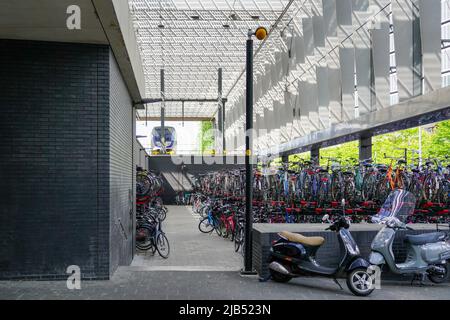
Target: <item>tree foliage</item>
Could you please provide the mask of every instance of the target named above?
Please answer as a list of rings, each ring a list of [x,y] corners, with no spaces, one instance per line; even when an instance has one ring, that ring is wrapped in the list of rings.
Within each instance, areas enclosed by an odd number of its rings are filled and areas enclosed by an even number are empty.
[[[214,148],[214,141],[213,126],[213,122],[211,121],[202,121],[199,136],[200,149],[202,153],[202,154],[206,152],[211,152]]]
[[[388,133],[373,137],[372,157],[375,162],[389,164],[393,161],[390,157],[399,158],[404,158],[406,149],[409,163],[417,163],[419,156],[419,127]],[[421,127],[422,141],[422,159],[428,159],[428,158],[444,160],[448,156],[450,148],[450,120],[430,126]],[[328,161],[326,158],[337,158],[344,162],[351,162],[351,159],[359,159],[359,141],[350,142],[320,150],[320,156],[324,158],[320,160],[320,165],[326,165]],[[290,156],[289,161],[298,161],[298,159],[310,159],[309,152]]]

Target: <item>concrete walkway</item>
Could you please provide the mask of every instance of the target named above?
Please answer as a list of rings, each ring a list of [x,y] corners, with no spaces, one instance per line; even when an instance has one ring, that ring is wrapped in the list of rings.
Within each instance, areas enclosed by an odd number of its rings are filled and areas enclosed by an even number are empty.
[[[138,254],[130,267],[120,267],[109,281],[82,281],[80,290],[69,290],[65,281],[0,281],[0,299],[145,299],[158,300],[162,299],[189,300],[240,299],[245,300],[260,299],[264,300],[277,299],[290,300],[294,299],[311,300],[360,299],[351,294],[345,284],[345,279],[340,281],[345,290],[340,290],[330,279],[318,278],[303,278],[295,279],[285,285],[271,281],[261,283],[257,277],[241,277],[238,271],[242,264],[242,256],[234,252],[232,242],[220,238],[215,234],[203,234],[198,231],[198,218],[194,217],[189,207],[179,207],[171,206],[163,227],[170,241],[171,251],[169,259],[165,260],[156,255]],[[383,281],[381,290],[377,290],[367,299],[398,300],[412,299],[425,300],[450,300],[450,284],[439,285],[411,286],[407,282],[395,283]]]
[[[189,206],[168,206],[168,212],[167,217],[162,226],[169,240],[170,246],[170,255],[168,259],[162,259],[156,252],[154,256],[149,252],[142,252],[137,254],[132,263],[131,267],[124,267],[125,269],[135,271],[238,271],[242,266],[242,256],[234,251],[234,246],[231,241],[218,237],[216,233],[206,234],[201,233],[198,228],[199,219],[198,215],[194,215]]]
[[[254,299],[271,300],[353,300],[362,299],[352,295],[345,285],[345,281],[340,281],[345,290],[340,290],[330,279],[316,278],[303,278],[295,279],[285,285],[271,281],[265,282],[259,282],[257,278],[242,278],[238,272],[218,272],[154,271],[144,272],[127,270],[123,268],[115,273],[111,280],[105,281],[82,281],[80,290],[68,290],[65,281],[0,281],[0,300],[5,299],[129,299],[136,300],[140,299],[159,300],[171,299],[176,300],[213,300],[218,299],[231,300],[235,299],[250,300]],[[450,284],[441,285],[411,286],[407,283],[396,284],[383,281],[381,290],[377,290],[368,298],[363,299],[374,300],[450,300]]]

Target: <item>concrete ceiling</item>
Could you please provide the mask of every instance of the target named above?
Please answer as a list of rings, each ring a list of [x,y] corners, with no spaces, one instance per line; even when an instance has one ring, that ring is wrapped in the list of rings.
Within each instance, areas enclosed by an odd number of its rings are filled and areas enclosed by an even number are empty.
[[[132,24],[127,0],[0,0],[0,39],[30,40],[80,43],[103,44],[110,45],[133,100],[140,101],[144,95],[145,87],[143,70]],[[71,30],[67,28],[67,19],[71,16],[67,12],[67,8],[72,5],[80,6],[81,16],[81,30]]]
[[[4,0],[0,0],[0,38],[9,39],[37,40],[44,41],[75,42],[107,44],[108,42],[102,27],[96,14],[91,0],[16,0],[12,1]],[[78,5],[81,10],[81,30],[69,30],[66,25],[66,20],[69,16],[66,12],[69,5]]]

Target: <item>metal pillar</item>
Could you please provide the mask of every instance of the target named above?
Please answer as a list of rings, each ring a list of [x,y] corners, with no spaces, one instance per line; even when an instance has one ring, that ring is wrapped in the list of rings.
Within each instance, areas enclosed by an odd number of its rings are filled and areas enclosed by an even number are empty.
[[[160,72],[161,95],[161,143],[162,144],[164,153],[165,153],[165,100],[165,92],[164,73],[164,69],[161,69]]]
[[[364,160],[372,159],[372,136],[370,135],[362,135],[359,141],[359,158],[361,161]]]
[[[184,127],[184,101],[182,101],[182,127]]]
[[[223,115],[222,108],[223,108],[222,103],[222,68],[218,68],[218,107],[217,116],[219,136],[216,137],[218,141],[216,141],[216,147],[219,154],[219,151],[223,151],[223,146],[221,146],[224,127],[223,119]]]
[[[312,146],[310,153],[312,163],[318,165],[320,162],[320,147],[316,146]]]
[[[222,121],[223,125],[222,138],[222,148],[224,155],[226,152],[226,144],[225,127],[225,109],[226,99],[222,99]]]
[[[249,32],[246,47],[247,48],[246,53],[246,122],[245,143],[246,147],[245,156],[246,181],[246,185],[245,189],[246,193],[245,237],[244,256],[244,268],[240,273],[246,275],[252,274],[256,274],[252,267],[252,227],[253,217],[252,206],[253,196],[252,192],[253,184],[253,166],[251,162],[252,152],[253,107],[253,43],[251,30]]]

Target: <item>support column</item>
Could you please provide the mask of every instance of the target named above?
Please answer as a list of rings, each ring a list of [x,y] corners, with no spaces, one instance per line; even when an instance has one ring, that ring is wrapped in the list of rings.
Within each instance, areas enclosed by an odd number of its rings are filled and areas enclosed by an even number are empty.
[[[312,163],[318,165],[320,162],[320,147],[318,146],[313,146],[310,151],[311,159]]]
[[[251,30],[249,32],[246,47],[247,47],[246,62],[246,118],[245,153],[246,185],[246,204],[245,225],[244,268],[241,272],[243,274],[254,274],[252,263],[252,232],[253,214],[252,210],[253,190],[253,179],[252,148],[253,110],[253,43]]]
[[[226,119],[225,114],[225,108],[226,100],[224,99],[222,99],[222,124],[223,122],[222,129],[223,127],[222,136],[222,150],[225,155],[226,152],[226,144],[225,127],[225,123]]]
[[[218,68],[218,108],[217,115],[218,113],[217,120],[218,136],[216,136],[216,153],[218,154],[223,151],[223,140],[224,124],[223,120],[222,91],[222,68]]]
[[[161,105],[161,143],[163,147],[163,152],[166,153],[165,146],[165,96],[164,69],[160,69],[160,75],[161,95],[161,100],[162,98]]]
[[[365,135],[362,135],[359,141],[359,158],[361,161],[364,160],[372,159],[372,136],[369,134]]]

